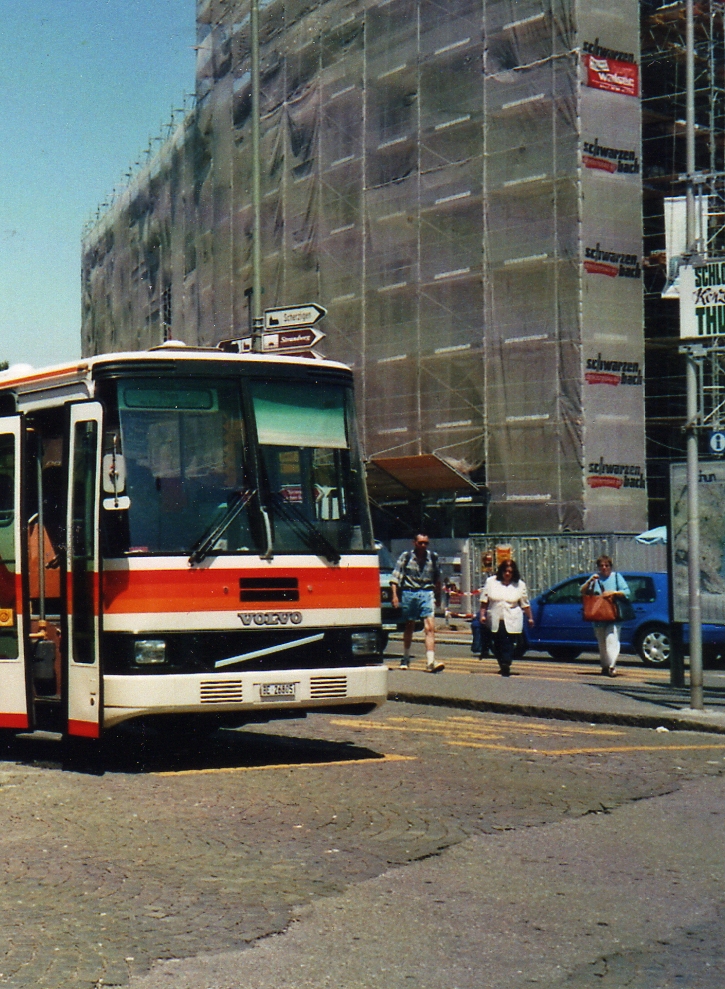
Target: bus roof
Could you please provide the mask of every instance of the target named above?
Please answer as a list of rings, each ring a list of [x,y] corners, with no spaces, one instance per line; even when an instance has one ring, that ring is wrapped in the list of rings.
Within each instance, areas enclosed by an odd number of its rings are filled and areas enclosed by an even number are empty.
[[[207,361],[224,363],[261,364],[281,366],[297,365],[350,371],[348,366],[337,361],[303,356],[231,352],[214,348],[195,347],[177,343],[171,345],[167,343],[146,351],[135,351],[103,354],[43,368],[35,368],[28,364],[16,364],[0,373],[0,391],[23,392],[29,391],[36,392],[48,388],[52,389],[94,379],[96,370],[106,365],[116,365],[128,362],[148,361],[149,363],[165,361]]]

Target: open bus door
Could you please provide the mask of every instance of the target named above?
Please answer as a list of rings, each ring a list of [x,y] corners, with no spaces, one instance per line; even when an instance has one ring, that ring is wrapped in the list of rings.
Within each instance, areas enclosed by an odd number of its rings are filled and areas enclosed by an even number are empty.
[[[29,726],[25,663],[25,645],[23,631],[21,530],[19,453],[21,449],[21,420],[19,416],[0,418],[0,729],[25,729]]]
[[[102,724],[102,682],[100,662],[99,504],[102,425],[102,407],[97,401],[70,405],[67,510],[67,553],[66,557],[68,734],[92,738],[99,738]]]

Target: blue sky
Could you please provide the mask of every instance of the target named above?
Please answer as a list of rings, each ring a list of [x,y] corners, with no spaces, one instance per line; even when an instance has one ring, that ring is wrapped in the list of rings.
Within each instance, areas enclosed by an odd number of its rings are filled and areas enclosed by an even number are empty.
[[[80,356],[80,240],[84,222],[123,180],[123,173],[142,156],[150,137],[157,136],[183,98],[194,89],[195,0],[26,0],[22,3],[0,0],[0,85],[3,109],[0,148],[0,359],[42,366]]]

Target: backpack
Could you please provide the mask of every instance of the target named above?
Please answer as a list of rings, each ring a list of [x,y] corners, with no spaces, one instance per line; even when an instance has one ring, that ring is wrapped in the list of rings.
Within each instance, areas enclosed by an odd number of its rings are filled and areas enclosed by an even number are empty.
[[[436,585],[440,582],[440,574],[438,562],[438,555],[435,551],[429,550],[433,567],[433,584]],[[405,557],[401,573],[401,590],[407,568],[413,555],[414,550],[409,550],[405,552]]]

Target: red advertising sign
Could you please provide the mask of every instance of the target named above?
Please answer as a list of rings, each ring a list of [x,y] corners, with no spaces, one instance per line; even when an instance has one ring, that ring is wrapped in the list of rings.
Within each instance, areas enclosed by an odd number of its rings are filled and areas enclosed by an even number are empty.
[[[619,270],[616,265],[605,262],[585,260],[584,265],[586,271],[591,274],[601,274],[616,278],[618,276]]]
[[[606,372],[587,372],[585,375],[585,379],[588,384],[604,384],[614,386],[618,386],[620,383],[620,375]]]
[[[592,88],[635,97],[639,96],[639,70],[637,64],[625,62],[610,58],[601,58],[587,53],[584,57],[587,70],[587,85]]]

